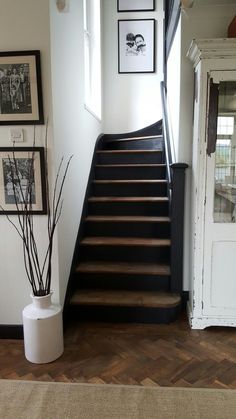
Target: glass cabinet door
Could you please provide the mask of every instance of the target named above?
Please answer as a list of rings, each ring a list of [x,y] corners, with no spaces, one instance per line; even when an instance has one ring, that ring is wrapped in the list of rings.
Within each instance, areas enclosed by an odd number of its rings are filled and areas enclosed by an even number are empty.
[[[215,223],[232,223],[236,222],[236,81],[220,81],[219,84],[217,130],[217,135],[215,153],[215,177],[214,210],[213,218]]]
[[[236,70],[220,70],[210,72],[209,98],[208,117],[207,134],[206,138],[207,146],[205,173],[204,229],[203,265],[202,270],[204,276],[203,285],[203,314],[207,316],[219,316],[219,312],[223,317],[230,316],[236,317],[236,204]]]

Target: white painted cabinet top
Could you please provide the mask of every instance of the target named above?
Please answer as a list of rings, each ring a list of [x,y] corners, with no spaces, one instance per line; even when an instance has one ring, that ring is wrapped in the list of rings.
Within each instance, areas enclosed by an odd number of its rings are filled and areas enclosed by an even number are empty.
[[[218,38],[214,39],[193,39],[187,53],[187,57],[193,62],[195,68],[200,60],[204,59],[235,58],[236,56],[236,38]]]

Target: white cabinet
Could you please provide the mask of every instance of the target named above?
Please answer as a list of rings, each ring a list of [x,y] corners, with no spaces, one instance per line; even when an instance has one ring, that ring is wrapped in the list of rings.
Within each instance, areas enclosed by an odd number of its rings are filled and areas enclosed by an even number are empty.
[[[191,233],[192,239],[191,254],[192,276],[191,280],[190,299],[188,308],[189,320],[192,328],[199,329],[215,325],[236,326],[236,162],[236,38],[231,39],[217,39],[197,40],[193,41],[188,52],[188,57],[193,63],[195,74],[195,87],[194,110],[192,172],[192,218]]]

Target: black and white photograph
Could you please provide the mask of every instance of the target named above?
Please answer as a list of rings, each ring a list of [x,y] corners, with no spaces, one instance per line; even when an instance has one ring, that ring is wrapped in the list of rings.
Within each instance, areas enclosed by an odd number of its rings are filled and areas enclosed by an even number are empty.
[[[147,73],[155,72],[155,19],[147,19],[139,20],[136,19],[132,20],[118,20],[118,40],[119,44],[118,51],[118,69],[119,73]]]
[[[12,213],[10,214],[20,213],[27,204],[28,211],[35,213],[46,213],[46,198],[45,193],[46,189],[45,178],[45,171],[44,150],[42,147],[20,148],[14,148],[0,148],[0,201],[1,213]]]
[[[0,52],[0,125],[29,124],[43,124],[42,92],[40,64],[40,51],[25,51],[23,52]]]
[[[117,0],[117,8],[118,12],[141,11],[151,11],[155,10],[155,0]]]
[[[34,171],[33,169],[30,177],[31,179],[30,185],[28,181],[31,167],[33,167],[33,158],[18,158],[14,159],[6,158],[2,158],[3,172],[3,177],[5,196],[5,204],[22,204],[26,201],[35,204],[35,184]]]

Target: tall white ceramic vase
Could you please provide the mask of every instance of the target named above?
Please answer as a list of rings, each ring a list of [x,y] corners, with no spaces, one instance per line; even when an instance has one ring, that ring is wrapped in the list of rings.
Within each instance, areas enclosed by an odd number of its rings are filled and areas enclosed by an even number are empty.
[[[52,293],[45,296],[38,297],[31,295],[32,303],[24,308],[23,313],[23,321],[24,341],[25,355],[27,360],[33,363],[39,364],[52,362],[62,355],[64,350],[63,337],[63,331],[62,310],[60,305],[53,304],[51,300]]]

